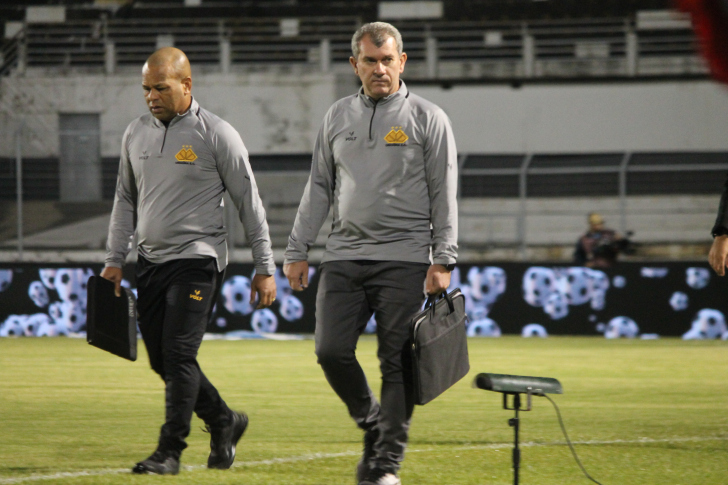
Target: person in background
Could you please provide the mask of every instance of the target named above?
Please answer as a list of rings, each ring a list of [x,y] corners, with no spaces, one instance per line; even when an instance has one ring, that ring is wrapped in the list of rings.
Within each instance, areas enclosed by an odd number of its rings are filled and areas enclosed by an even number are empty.
[[[728,180],[726,180],[720,202],[716,220],[711,232],[713,238],[713,242],[708,257],[709,264],[719,276],[724,276],[726,268],[728,265]]]
[[[694,29],[699,42],[700,49],[706,61],[713,79],[728,86],[728,0],[677,0],[678,6],[683,10],[690,13]],[[708,257],[709,263],[718,275],[724,276],[726,267],[728,263],[728,180],[726,180],[719,206],[716,221],[712,229],[713,242]]]
[[[581,266],[585,266],[593,268],[607,268],[611,267],[616,263],[619,252],[624,249],[626,239],[613,230],[605,227],[605,222],[602,216],[597,213],[589,213],[588,218],[589,230],[582,236],[578,239],[574,253],[574,263]]]

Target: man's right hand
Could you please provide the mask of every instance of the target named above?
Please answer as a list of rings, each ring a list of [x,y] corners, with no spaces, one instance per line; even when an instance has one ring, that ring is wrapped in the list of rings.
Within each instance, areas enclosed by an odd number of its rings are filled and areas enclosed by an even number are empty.
[[[101,277],[111,281],[115,284],[115,293],[117,297],[121,297],[121,282],[123,277],[121,268],[113,267],[105,267],[102,271],[100,275]]]
[[[288,280],[290,287],[295,291],[301,291],[308,287],[308,265],[307,261],[299,261],[288,264],[284,264],[283,271]]]
[[[720,235],[715,237],[709,253],[708,259],[711,266],[719,276],[724,276],[726,267],[728,263],[727,259],[728,257],[728,236],[724,235]]]

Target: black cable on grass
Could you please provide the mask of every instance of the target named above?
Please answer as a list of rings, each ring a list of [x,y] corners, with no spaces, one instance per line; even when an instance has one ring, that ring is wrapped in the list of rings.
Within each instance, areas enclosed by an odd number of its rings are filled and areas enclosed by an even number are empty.
[[[565,427],[563,421],[560,411],[557,405],[547,394],[543,394],[553,405],[557,414],[558,420],[564,436],[574,458],[586,478],[599,485],[603,485],[602,484],[590,476],[582,464],[569,438]]]

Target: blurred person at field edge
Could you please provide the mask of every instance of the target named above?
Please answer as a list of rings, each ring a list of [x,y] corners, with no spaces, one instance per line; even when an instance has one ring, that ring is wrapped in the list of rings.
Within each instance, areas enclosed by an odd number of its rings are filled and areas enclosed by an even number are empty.
[[[327,111],[315,145],[311,170],[285,254],[284,271],[292,288],[298,292],[308,285],[308,252],[333,205],[333,223],[320,268],[316,308],[315,352],[329,384],[347,406],[350,415],[364,433],[364,450],[356,472],[359,485],[400,485],[398,471],[404,456],[414,405],[410,364],[404,361],[408,356],[409,318],[421,308],[426,294],[437,294],[448,288],[457,253],[457,153],[450,121],[441,108],[411,92],[400,78],[407,58],[399,31],[389,23],[375,22],[363,26],[353,35],[351,64],[362,85],[358,93],[339,100]],[[377,324],[378,355],[382,380],[380,404],[377,400],[356,357],[357,341],[373,313]]]
[[[707,62],[712,78],[728,86],[728,0],[677,0],[679,7],[691,14],[693,26],[703,55]],[[728,263],[728,180],[726,180],[720,202],[716,221],[711,232],[713,237],[713,242],[708,257],[709,263],[718,275],[724,276],[726,267]]]
[[[578,239],[574,253],[574,263],[580,265],[595,268],[609,268],[615,264],[621,247],[621,243],[626,240],[615,231],[606,227],[603,217],[597,213],[589,213],[588,218],[589,230],[582,236]]]
[[[211,437],[207,468],[228,469],[234,460],[236,445],[248,425],[246,414],[232,411],[200,369],[196,357],[227,266],[227,232],[223,222],[223,194],[227,191],[235,205],[252,249],[256,273],[251,284],[251,303],[259,295],[259,308],[269,306],[276,297],[275,266],[265,214],[249,163],[247,151],[239,134],[230,124],[201,107],[191,95],[192,81],[189,61],[181,50],[169,47],[158,50],[149,57],[142,70],[142,86],[149,113],[131,121],[123,137],[117,186],[107,242],[106,266],[100,276],[115,282],[118,295],[122,276],[122,267],[131,248],[132,236],[136,234],[139,254],[135,269],[138,294],[139,325],[152,368],[165,381],[165,423],[161,428],[157,451],[131,469],[134,473],[177,474],[193,412],[203,420]]]
[[[718,275],[725,276],[725,270],[728,265],[728,180],[727,178],[720,201],[717,217],[711,232],[713,237],[713,242],[708,257],[710,265]]]

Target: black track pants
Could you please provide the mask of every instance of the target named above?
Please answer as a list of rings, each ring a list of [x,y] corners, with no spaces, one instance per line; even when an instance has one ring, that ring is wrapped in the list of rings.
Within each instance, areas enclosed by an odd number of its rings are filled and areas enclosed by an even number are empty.
[[[196,358],[224,273],[217,271],[216,262],[213,258],[176,260],[160,264],[152,264],[140,257],[136,266],[139,324],[152,369],[162,377],[166,386],[166,420],[161,429],[159,448],[179,454],[186,446],[185,439],[189,434],[193,410],[207,424],[226,424],[230,418],[231,412],[215,388],[202,372]]]
[[[410,368],[406,359],[409,353],[403,351],[409,340],[408,320],[421,308],[424,301],[424,283],[429,265],[416,263],[377,261],[334,261],[321,264],[316,309],[316,355],[330,385],[347,406],[349,413],[360,428],[367,430],[375,426],[381,431],[375,445],[376,457],[372,466],[394,472],[398,471],[406,447],[410,422],[414,406]],[[373,312],[377,323],[378,355],[382,376],[381,405],[376,399],[356,358],[357,341]]]

